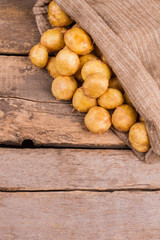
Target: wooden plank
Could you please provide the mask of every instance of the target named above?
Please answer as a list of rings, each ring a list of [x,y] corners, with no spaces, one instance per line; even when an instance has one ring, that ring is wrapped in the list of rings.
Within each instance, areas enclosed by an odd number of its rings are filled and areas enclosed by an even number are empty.
[[[30,239],[35,240],[51,239],[58,240],[82,240],[86,239],[91,240],[114,240],[126,240],[130,239],[135,240],[139,239],[148,240],[159,240],[160,232],[160,192],[116,192],[112,193],[74,192],[58,192],[56,193],[51,192],[47,193],[0,193],[0,235],[2,240],[26,240]]]
[[[32,13],[32,8],[37,0],[29,0],[25,1],[19,0],[1,0],[0,3],[1,4],[0,11],[0,31],[1,35],[0,40],[0,53],[15,54],[28,54],[32,46],[38,42],[39,42],[40,36],[36,24],[35,19]]]
[[[16,144],[20,145],[25,139],[32,139],[35,145],[64,146],[90,147],[103,148],[110,148],[114,147],[119,148],[126,146],[111,130],[104,134],[99,136],[91,133],[87,130],[84,124],[84,114],[76,112],[72,113],[73,107],[71,106],[71,102],[64,102],[58,101],[51,95],[51,84],[53,79],[49,76],[46,70],[39,70],[32,65],[27,57],[12,57],[0,56],[0,101],[1,105],[0,110],[0,144]]]
[[[0,189],[3,190],[50,190],[67,190],[65,189],[74,190],[76,189],[81,190],[106,190],[139,189],[160,189],[160,163],[153,164],[152,166],[139,161],[130,150],[94,150],[62,149],[1,149],[0,150]]]

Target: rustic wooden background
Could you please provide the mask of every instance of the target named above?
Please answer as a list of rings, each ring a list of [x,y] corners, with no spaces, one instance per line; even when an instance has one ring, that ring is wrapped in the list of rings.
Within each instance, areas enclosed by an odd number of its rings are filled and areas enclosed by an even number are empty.
[[[0,240],[83,240],[126,240],[130,239],[160,240],[160,163],[149,165],[140,162],[120,139],[110,131],[100,136],[89,133],[86,129],[83,122],[83,114],[72,112],[72,107],[70,103],[56,101],[52,96],[50,89],[52,80],[45,70],[37,70],[30,62],[27,56],[32,46],[38,42],[40,37],[31,11],[36,0],[0,0],[0,145]],[[35,148],[23,148],[26,146],[24,140],[32,140]]]

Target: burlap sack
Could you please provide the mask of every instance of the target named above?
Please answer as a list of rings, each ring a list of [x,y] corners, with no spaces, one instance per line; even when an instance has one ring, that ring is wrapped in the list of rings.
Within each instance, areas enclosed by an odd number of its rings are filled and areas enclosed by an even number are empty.
[[[134,153],[143,161],[150,163],[160,160],[160,1],[158,0],[85,0],[56,0],[57,4],[66,12],[84,29],[90,34],[117,76],[137,111],[144,117],[149,135],[151,145],[151,149],[145,154],[137,152],[133,149]],[[33,9],[33,13],[35,14],[38,27],[41,34],[46,30],[51,27],[47,18],[48,6],[49,0],[38,0]],[[119,137],[131,147],[128,140],[128,134],[120,133],[113,129]]]

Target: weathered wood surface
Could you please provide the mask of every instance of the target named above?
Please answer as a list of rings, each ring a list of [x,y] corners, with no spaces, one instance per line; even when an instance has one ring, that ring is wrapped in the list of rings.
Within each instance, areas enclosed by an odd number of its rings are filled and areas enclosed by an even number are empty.
[[[118,148],[127,146],[111,131],[99,136],[88,132],[84,124],[84,115],[75,111],[72,114],[73,107],[68,103],[55,100],[51,93],[51,87],[52,79],[48,74],[46,70],[39,70],[32,65],[27,57],[13,57],[1,56],[0,59],[0,135],[0,144],[21,144],[26,139],[32,139],[35,145],[66,146],[109,148],[114,147]]]
[[[72,190],[76,189],[81,190],[110,190],[133,189],[160,189],[160,163],[153,164],[152,166],[139,161],[130,150],[94,150],[62,149],[4,149],[0,149],[0,190],[33,190]]]
[[[1,0],[0,3],[0,53],[15,54],[27,54],[30,50],[32,46],[38,42],[39,42],[40,36],[36,24],[35,19],[32,13],[32,9],[36,0],[24,0],[26,1],[18,0]]]
[[[135,240],[139,239],[148,240],[160,240],[160,192],[116,192],[112,193],[72,192],[50,192],[48,193],[0,193],[0,227],[1,239],[6,240],[26,240],[30,239],[35,240],[54,240],[115,240],[126,240],[130,239]]]

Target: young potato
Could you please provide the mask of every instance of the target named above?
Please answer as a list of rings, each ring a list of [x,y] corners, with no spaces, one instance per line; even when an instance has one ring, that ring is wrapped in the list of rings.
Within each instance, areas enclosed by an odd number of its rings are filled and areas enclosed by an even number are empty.
[[[58,30],[63,34],[65,34],[65,32],[69,29],[62,27],[56,27],[53,29]]]
[[[41,44],[45,46],[50,53],[58,52],[59,51],[63,48],[64,48],[65,45],[64,40],[64,33],[63,35],[62,30],[58,29],[50,29],[48,30],[42,34],[41,39]]]
[[[77,89],[73,97],[72,103],[74,108],[78,111],[81,112],[88,112],[89,109],[97,105],[97,103],[96,99],[88,98],[90,97],[85,96],[83,91],[81,87]]]
[[[64,38],[64,40],[67,47],[74,52],[79,55],[84,55],[90,53],[93,49],[93,44],[91,39],[89,35],[82,29],[78,27],[75,27],[70,29],[65,33]]]
[[[51,1],[49,5],[48,13],[48,17],[49,21],[53,27],[61,27],[70,25],[73,21],[72,20],[57,4],[53,1]]]
[[[80,65],[80,61],[78,55],[67,48],[65,48],[59,52],[56,57],[56,66],[57,70],[61,75],[70,76],[75,74],[78,70]]]
[[[134,124],[131,128],[129,132],[129,140],[131,144],[134,149],[140,152],[146,152],[148,151],[150,147],[150,143],[146,128],[145,123],[141,122],[138,122]]]
[[[94,59],[98,59],[97,58],[95,55],[91,54],[86,54],[88,55],[81,56],[80,59],[80,65],[79,69],[75,75],[76,79],[83,82],[82,75],[81,74],[81,70],[85,63],[86,63]]]
[[[55,98],[56,96],[56,99],[61,100],[68,100],[72,99],[73,96],[78,86],[76,80],[72,77],[64,76],[60,76],[56,78],[55,79],[52,84],[52,93]]]
[[[55,78],[61,75],[59,73],[57,70],[55,62],[56,62],[56,57],[50,57],[50,58],[47,65],[46,69],[47,69],[51,77]]]
[[[105,93],[98,98],[98,104],[102,107],[108,109],[114,109],[123,104],[124,100],[123,94],[118,90],[117,89],[109,88],[108,88]]]
[[[122,87],[120,82],[117,77],[112,77],[109,82],[109,88],[113,88],[117,89],[123,93],[124,91]]]
[[[86,113],[85,120],[85,124],[89,131],[94,132],[92,133],[100,134],[106,132],[111,126],[111,117],[109,113],[106,109],[100,107],[94,106],[96,107],[91,108],[87,114]]]
[[[141,122],[145,122],[145,119],[141,116],[139,116],[139,121]]]
[[[128,132],[129,130],[136,121],[137,117],[137,113],[133,107],[129,105],[124,104],[118,107],[117,107],[112,116],[112,123],[115,129],[121,132]]]
[[[129,98],[127,94],[125,92],[124,94],[124,102],[129,105],[133,106],[132,103]]]
[[[48,59],[48,52],[45,46],[44,46],[39,43],[39,44],[36,45],[32,47],[32,48],[29,55],[31,61],[35,66],[39,68],[43,68],[47,65]]]
[[[95,54],[98,58],[102,58],[102,53],[98,47],[98,46],[94,44],[94,49],[93,54]]]
[[[91,98],[93,98],[95,99],[99,97],[107,90],[108,86],[108,80],[104,74],[100,73],[94,73],[96,74],[92,74],[87,77],[85,82],[83,83],[82,87],[85,95]]]
[[[82,68],[81,72],[83,80],[85,81],[88,76],[95,73],[103,73],[108,80],[110,79],[111,75],[111,71],[110,67],[106,64],[99,60],[95,60],[97,59],[93,60],[92,60],[84,64],[84,66]]]

